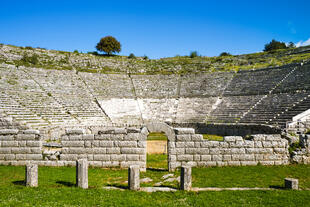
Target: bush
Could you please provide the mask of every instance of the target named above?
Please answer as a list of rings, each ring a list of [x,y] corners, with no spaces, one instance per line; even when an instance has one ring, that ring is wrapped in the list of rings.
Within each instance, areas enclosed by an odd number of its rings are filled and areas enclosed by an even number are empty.
[[[223,52],[219,55],[222,57],[223,56],[231,56],[231,54],[227,52]]]
[[[148,60],[149,59],[148,56],[144,55],[143,58],[144,60]]]
[[[136,57],[133,53],[129,53],[131,54],[127,57],[130,59],[135,59]]]
[[[78,54],[79,53],[78,50],[74,50],[73,53]]]
[[[91,51],[87,52],[87,54],[98,55],[99,55],[97,51]]]
[[[32,56],[28,56],[26,53],[21,60],[22,61],[26,63],[29,63],[33,65],[37,65],[39,63],[38,56],[39,55],[33,54]]]
[[[198,52],[196,51],[192,51],[190,54],[190,58],[193,58],[198,57]]]
[[[280,42],[273,39],[270,43],[266,44],[264,50],[266,52],[274,50],[282,49],[286,49],[287,47],[285,43],[284,42]]]
[[[115,38],[111,36],[107,36],[103,38],[97,43],[96,48],[97,50],[103,52],[108,53],[106,54],[111,55],[113,53],[119,53],[121,50],[121,46],[120,42],[115,39]]]
[[[30,46],[26,46],[25,49],[29,49],[32,50],[34,49]]]

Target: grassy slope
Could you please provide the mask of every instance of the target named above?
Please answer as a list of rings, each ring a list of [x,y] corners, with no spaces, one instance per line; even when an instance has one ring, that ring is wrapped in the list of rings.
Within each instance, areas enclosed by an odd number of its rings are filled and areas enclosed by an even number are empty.
[[[90,188],[86,190],[78,189],[74,187],[75,179],[75,168],[69,167],[62,167],[58,168],[48,167],[39,167],[39,188],[28,188],[22,185],[24,177],[24,167],[8,166],[0,166],[0,206],[207,206],[310,206],[310,191],[290,191],[286,190],[266,191],[243,191],[233,192],[229,191],[217,192],[204,192],[196,193],[179,191],[175,193],[150,193],[112,190],[110,191],[100,189],[102,186],[107,185],[126,187],[127,174],[127,170],[90,168],[89,171],[89,184]],[[282,187],[284,177],[291,177],[299,178],[301,188],[310,188],[310,166],[304,165],[292,165],[288,166],[259,166],[235,167],[193,168],[193,186],[204,187],[266,187],[273,186]],[[165,171],[155,171],[147,170],[147,173],[141,173],[141,178],[148,177],[154,180],[151,184],[142,184],[142,186],[151,186],[155,183],[161,181],[161,177],[169,172]],[[166,159],[165,155],[160,157],[148,157],[148,167],[158,167]],[[179,184],[175,183],[164,183],[163,185],[177,188]],[[176,171],[175,177],[179,176],[179,171]]]
[[[75,53],[51,50],[34,49],[26,49],[22,47],[10,46],[15,53],[23,56],[22,60],[16,60],[12,61],[8,60],[4,57],[0,58],[0,63],[2,62],[19,65],[49,69],[71,70],[74,68],[79,71],[83,72],[104,73],[122,73],[129,71],[133,74],[170,74],[174,73],[178,74],[220,71],[230,71],[254,69],[279,66],[287,64],[310,60],[310,55],[309,51],[305,53],[298,53],[297,49],[288,49],[269,52],[264,52],[241,55],[237,55],[218,57],[202,57],[190,58],[186,56],[166,58],[155,60],[144,60],[143,58],[133,59],[129,59],[123,56],[114,56],[110,57],[104,56],[98,56],[90,54]],[[86,65],[82,66],[78,64],[74,65],[69,61],[70,57],[74,57],[78,59],[85,60]],[[104,67],[92,62],[103,62]],[[34,53],[36,54],[36,58],[32,58]],[[58,56],[58,58],[50,58],[53,56]],[[122,66],[117,66],[119,64]]]

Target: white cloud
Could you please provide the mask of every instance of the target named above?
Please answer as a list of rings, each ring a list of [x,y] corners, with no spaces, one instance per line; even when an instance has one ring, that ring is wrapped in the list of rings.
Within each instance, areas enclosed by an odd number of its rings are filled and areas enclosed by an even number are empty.
[[[295,42],[296,47],[298,47],[310,45],[310,37],[308,40],[304,41],[300,41],[296,43]]]

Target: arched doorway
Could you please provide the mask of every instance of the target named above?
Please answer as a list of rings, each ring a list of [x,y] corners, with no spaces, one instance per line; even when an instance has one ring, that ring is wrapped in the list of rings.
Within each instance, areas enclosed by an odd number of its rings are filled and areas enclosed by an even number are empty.
[[[175,153],[173,153],[175,149],[175,133],[172,127],[164,123],[155,122],[151,122],[146,124],[146,127],[150,133],[160,133],[160,132],[164,133],[167,138],[167,166],[169,171],[174,171],[175,169],[175,165],[176,157]]]

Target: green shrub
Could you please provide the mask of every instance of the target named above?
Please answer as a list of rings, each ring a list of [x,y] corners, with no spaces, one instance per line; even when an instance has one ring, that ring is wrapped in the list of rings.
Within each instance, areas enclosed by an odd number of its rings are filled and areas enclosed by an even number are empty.
[[[39,63],[38,56],[37,54],[33,54],[32,56],[28,56],[26,53],[21,60],[22,61],[26,63],[32,64],[33,65],[37,65]]]
[[[129,53],[131,54],[127,57],[130,59],[135,59],[136,57],[133,53]]]
[[[266,44],[264,50],[265,52],[281,49],[286,49],[287,47],[285,43],[284,42],[280,42],[273,39],[270,43]]]
[[[148,60],[149,59],[148,56],[144,55],[143,58],[144,60]]]
[[[305,133],[306,134],[310,134],[310,129],[307,129]]]
[[[73,53],[78,54],[79,53],[78,50],[74,50]]]
[[[220,55],[220,57],[225,56],[231,56],[231,54],[227,52],[222,52]]]
[[[192,51],[190,54],[190,58],[193,58],[198,57],[198,52],[196,51]]]
[[[29,49],[32,50],[34,49],[30,46],[26,46],[25,49]]]
[[[97,51],[91,51],[87,52],[87,54],[98,55],[99,55]]]

